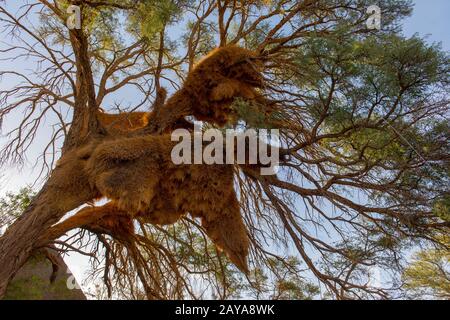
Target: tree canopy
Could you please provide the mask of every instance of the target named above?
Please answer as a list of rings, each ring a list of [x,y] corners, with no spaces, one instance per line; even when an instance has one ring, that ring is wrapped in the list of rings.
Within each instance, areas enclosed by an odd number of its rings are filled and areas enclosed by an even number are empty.
[[[402,276],[403,286],[409,297],[416,298],[429,298],[448,299],[450,295],[450,283],[449,264],[450,258],[448,250],[439,248],[426,248],[415,253],[411,262],[404,270]],[[448,239],[443,239],[443,242],[448,244]]]
[[[65,250],[71,250],[91,256],[92,275],[103,279],[109,294],[124,294],[130,297],[162,298],[203,297],[208,294],[227,299],[240,291],[234,286],[241,283],[247,293],[256,297],[305,298],[320,295],[342,299],[385,298],[399,294],[394,280],[374,286],[371,271],[379,267],[387,280],[398,279],[404,267],[406,252],[422,244],[432,244],[446,251],[448,247],[449,208],[448,116],[450,60],[447,52],[417,36],[406,38],[401,33],[401,21],[411,13],[412,5],[408,0],[379,0],[382,18],[381,30],[367,28],[369,1],[209,0],[109,0],[69,1],[25,0],[15,5],[0,0],[0,24],[6,43],[0,45],[1,63],[0,120],[6,133],[0,156],[1,165],[20,164],[28,156],[34,156],[39,168],[43,190],[36,196],[43,198],[59,157],[100,131],[94,115],[101,109],[111,112],[148,111],[163,86],[172,94],[180,88],[188,73],[202,57],[215,47],[235,44],[258,52],[266,58],[264,96],[276,103],[275,122],[265,123],[252,104],[238,99],[233,104],[241,119],[239,126],[257,129],[275,125],[280,131],[280,144],[289,154],[288,161],[281,163],[278,176],[263,176],[237,169],[235,179],[241,210],[251,240],[250,275],[240,274],[219,251],[212,247],[197,220],[186,217],[173,226],[138,225],[138,239],[134,253],[114,237],[79,229],[67,239],[53,241]],[[25,230],[34,214],[32,206],[0,240],[0,261],[7,259],[14,230]],[[36,221],[34,239],[65,215],[48,212]],[[65,11],[70,4],[81,7],[82,28],[69,30],[65,24],[69,14]],[[0,273],[1,285],[16,266],[12,265]],[[30,243],[23,252],[34,250]],[[22,62],[32,69],[18,67]]]

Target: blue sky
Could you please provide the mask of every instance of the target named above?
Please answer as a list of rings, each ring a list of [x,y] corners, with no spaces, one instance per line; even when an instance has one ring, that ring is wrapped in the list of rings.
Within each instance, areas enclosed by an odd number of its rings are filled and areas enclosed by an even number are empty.
[[[450,20],[449,16],[450,10],[450,0],[416,0],[413,15],[404,22],[404,33],[407,37],[417,33],[421,36],[429,36],[429,41],[438,42],[442,42],[443,49],[450,51]]]

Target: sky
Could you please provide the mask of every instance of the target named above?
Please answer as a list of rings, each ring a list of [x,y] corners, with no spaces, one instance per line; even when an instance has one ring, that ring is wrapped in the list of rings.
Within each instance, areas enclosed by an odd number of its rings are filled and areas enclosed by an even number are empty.
[[[450,1],[446,0],[416,0],[414,2],[415,6],[413,15],[404,22],[403,26],[405,35],[410,36],[417,33],[421,36],[428,36],[428,40],[431,42],[441,42],[444,50],[450,51],[450,19],[448,16],[450,12]]]
[[[443,50],[450,51],[450,19],[448,15],[450,12],[450,0],[415,0],[415,8],[412,16],[406,19],[403,24],[403,32],[405,36],[411,36],[417,34],[422,37],[425,37],[430,43],[441,42]],[[0,197],[7,191],[15,191],[27,184],[32,183],[36,174],[32,169],[32,163],[28,163],[19,171],[15,169],[7,169],[0,173],[0,176],[5,175],[0,182]],[[73,255],[65,257],[66,262],[79,282],[84,278],[83,274],[87,266],[86,260],[75,253]],[[0,60],[0,70],[4,69],[4,66]]]

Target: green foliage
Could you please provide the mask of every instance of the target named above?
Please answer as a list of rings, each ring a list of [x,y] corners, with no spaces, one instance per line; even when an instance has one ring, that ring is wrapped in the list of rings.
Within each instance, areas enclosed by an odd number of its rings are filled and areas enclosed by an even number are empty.
[[[450,196],[446,195],[441,199],[436,201],[434,205],[433,210],[434,214],[438,216],[443,220],[449,223],[450,219]]]
[[[12,281],[7,290],[6,294],[4,298],[6,300],[40,300],[43,298],[44,292],[42,289],[46,287],[48,282],[35,275],[34,275],[28,279],[23,279]]]
[[[183,1],[165,0],[145,0],[138,3],[133,11],[129,12],[128,18],[129,30],[133,30],[134,32],[138,32],[139,37],[146,37],[150,40],[163,29],[163,27],[174,21],[174,20],[181,11]]]
[[[49,277],[52,271],[52,265],[50,262],[42,252],[37,251],[30,257],[26,263],[20,270],[9,284],[4,299],[9,300],[47,300],[52,299],[63,300],[84,299],[82,292],[78,290],[70,290],[67,285],[68,278],[70,274],[65,273],[65,270],[60,270],[54,282],[50,282]]]
[[[403,275],[404,288],[411,297],[422,298],[427,298],[427,297],[443,299],[450,299],[450,252],[448,248],[450,244],[448,236],[445,236],[443,240],[445,244],[445,248],[428,249],[417,252],[414,256],[410,265],[404,270]]]
[[[237,114],[238,118],[245,122],[247,128],[263,128],[267,129],[278,128],[278,126],[274,125],[274,121],[278,120],[280,116],[276,111],[269,115],[263,112],[265,106],[261,106],[254,102],[250,102],[245,100],[241,98],[236,98],[233,102],[232,107]]]
[[[21,215],[30,204],[32,199],[36,195],[30,187],[25,187],[27,188],[22,188],[19,192],[15,193],[8,192],[4,197],[0,199],[0,227],[4,227],[10,224]]]
[[[264,75],[268,81],[263,92],[279,102],[279,110],[268,119],[258,106],[236,98],[233,107],[246,126],[253,128],[271,128],[269,120],[285,121],[281,135],[282,144],[300,146],[296,153],[278,176],[281,182],[264,188],[257,181],[239,184],[243,197],[242,204],[255,244],[281,242],[292,249],[294,242],[308,252],[298,252],[304,260],[306,254],[317,268],[313,273],[338,297],[341,288],[345,297],[379,297],[378,292],[361,289],[361,283],[368,283],[370,267],[379,266],[398,271],[404,250],[423,241],[437,238],[449,218],[448,115],[449,55],[438,45],[431,45],[417,36],[406,38],[400,35],[399,22],[411,13],[412,7],[410,0],[381,0],[376,2],[382,9],[382,31],[364,30],[366,9],[374,0],[313,1],[295,15],[280,29],[272,29],[297,6],[295,1],[267,0],[252,0],[230,3],[225,13],[225,23],[232,10],[236,13],[224,38],[232,40],[240,31],[252,30],[237,42],[249,48],[257,48],[265,41],[273,40],[264,48],[270,59]],[[177,91],[188,67],[216,46],[219,35],[217,6],[202,21],[197,20],[207,9],[209,3],[189,0],[105,0],[101,6],[82,5],[84,34],[88,36],[89,52],[93,64],[94,82],[126,52],[125,48],[139,40],[139,54],[130,55],[113,68],[108,80],[115,84],[130,78],[144,96],[154,89],[151,82],[162,31],[166,32],[162,75],[165,83]],[[254,268],[247,280],[192,224],[184,222],[165,228],[147,226],[149,239],[173,253],[175,261],[148,260],[160,278],[175,278],[169,265],[181,266],[182,278],[204,285],[201,289],[221,298],[244,297],[287,299],[307,299],[317,296],[317,288],[302,276],[300,261],[292,257],[274,258],[255,245],[251,263]],[[415,263],[404,272],[410,289],[429,287],[433,296],[449,290],[434,261],[443,261],[444,254],[435,250],[417,254]],[[68,33],[61,20],[49,10],[43,10],[38,33],[50,47],[67,51]],[[0,203],[0,225],[7,224],[21,213],[30,201],[25,197],[11,196]],[[55,85],[54,91],[65,97],[73,97],[63,86]],[[187,23],[186,34],[176,24],[174,34],[166,28],[178,22]],[[275,8],[276,13],[257,25],[253,23]],[[53,79],[53,70],[40,77],[45,80]],[[57,0],[64,13],[68,0]],[[58,54],[68,69],[72,62]],[[123,277],[116,287],[126,287]],[[287,222],[273,221],[284,215]],[[289,224],[291,232],[285,232]]]
[[[302,273],[300,268],[302,263],[295,257],[291,256],[286,259],[286,261],[270,260],[271,268],[275,269],[278,276],[274,282],[275,288],[275,292],[269,297],[273,299],[285,299],[289,300],[293,299],[298,300],[309,300],[314,298],[320,293],[318,287],[301,276]]]
[[[79,290],[70,290],[67,286],[67,281],[69,274],[65,273],[66,270],[59,270],[56,278],[54,282],[50,282],[50,275],[53,273],[52,264],[43,252],[36,250],[20,269],[13,279],[9,282],[4,299],[7,300],[30,300],[55,299],[62,300],[85,299],[83,293]],[[0,199],[0,227],[7,226],[20,216],[29,206],[35,194],[31,187],[25,187],[16,192],[10,192]]]

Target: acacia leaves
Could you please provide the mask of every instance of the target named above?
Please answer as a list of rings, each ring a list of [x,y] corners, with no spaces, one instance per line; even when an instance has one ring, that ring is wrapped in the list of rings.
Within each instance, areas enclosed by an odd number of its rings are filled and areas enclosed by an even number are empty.
[[[183,4],[183,1],[166,0],[143,0],[138,3],[133,11],[129,12],[128,17],[128,29],[141,37],[145,37],[151,39],[155,37],[155,35],[162,31],[164,27],[174,21],[181,12]]]

